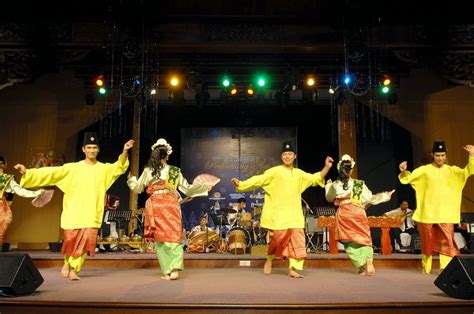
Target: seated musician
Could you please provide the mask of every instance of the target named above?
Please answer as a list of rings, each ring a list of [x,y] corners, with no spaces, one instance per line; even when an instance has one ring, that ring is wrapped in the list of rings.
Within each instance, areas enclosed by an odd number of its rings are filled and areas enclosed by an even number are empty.
[[[189,240],[191,238],[200,232],[205,232],[207,228],[208,231],[212,231],[212,229],[208,227],[208,217],[207,213],[201,216],[199,220],[199,225],[196,226],[191,229],[188,235]]]
[[[412,235],[418,232],[415,227],[415,223],[412,218],[414,211],[408,208],[409,206],[408,201],[404,200],[400,202],[400,207],[385,213],[384,212],[384,216],[392,218],[402,219],[403,221],[402,225],[398,228],[391,228],[390,233],[392,249],[395,251],[395,242],[398,243],[400,250],[404,249],[409,249],[409,245],[408,247],[403,246],[401,240],[401,233],[407,233]]]
[[[236,204],[232,208],[236,211],[233,213],[228,213],[227,219],[229,224],[230,228],[232,228],[237,225],[238,221],[238,220],[242,215],[242,214],[246,212],[245,210],[246,204],[246,199],[243,197],[238,199]]]

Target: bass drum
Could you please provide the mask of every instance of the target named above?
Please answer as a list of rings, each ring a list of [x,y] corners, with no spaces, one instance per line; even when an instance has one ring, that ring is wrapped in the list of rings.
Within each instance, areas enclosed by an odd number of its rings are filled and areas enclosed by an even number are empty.
[[[250,245],[250,236],[249,232],[245,229],[241,227],[234,227],[227,233],[226,238],[228,245],[228,251],[233,254],[243,254],[246,252],[246,248]]]

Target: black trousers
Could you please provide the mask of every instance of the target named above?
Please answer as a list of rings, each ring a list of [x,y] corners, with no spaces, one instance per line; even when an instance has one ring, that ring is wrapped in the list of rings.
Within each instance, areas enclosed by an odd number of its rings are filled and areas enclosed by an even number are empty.
[[[418,233],[419,232],[415,229],[417,228],[409,228],[404,231],[398,228],[391,228],[390,231],[391,243],[393,251],[395,248],[395,242],[398,243],[400,248],[402,247],[401,240],[401,236],[400,238],[401,233],[407,233],[411,235]]]

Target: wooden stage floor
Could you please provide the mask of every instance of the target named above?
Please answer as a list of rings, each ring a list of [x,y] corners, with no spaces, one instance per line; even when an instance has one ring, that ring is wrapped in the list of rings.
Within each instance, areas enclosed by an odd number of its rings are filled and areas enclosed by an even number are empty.
[[[261,268],[264,261],[263,256],[220,254],[185,254],[185,271],[181,273],[180,279],[175,281],[160,280],[159,268],[154,254],[108,253],[98,253],[95,257],[87,259],[85,266],[80,274],[83,280],[72,282],[61,277],[58,271],[63,262],[60,254],[43,251],[30,251],[29,254],[45,279],[44,283],[30,296],[0,298],[0,313],[151,313],[156,311],[178,313],[231,313],[296,313],[314,311],[325,313],[398,313],[401,309],[405,313],[445,313],[451,309],[454,313],[474,313],[474,300],[461,300],[448,297],[433,284],[438,274],[422,275],[419,268],[420,255],[396,254],[388,256],[375,256],[376,275],[372,277],[354,275],[346,255],[310,254],[305,264],[304,278],[296,279],[287,277],[286,261],[277,261],[272,275],[264,275]]]

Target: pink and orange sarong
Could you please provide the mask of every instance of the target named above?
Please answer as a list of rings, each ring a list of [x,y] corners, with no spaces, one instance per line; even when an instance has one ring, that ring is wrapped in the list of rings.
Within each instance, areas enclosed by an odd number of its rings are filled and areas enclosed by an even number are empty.
[[[370,232],[370,228],[366,212],[364,207],[355,204],[342,202],[342,203],[338,208],[336,214],[336,240],[344,242],[354,242],[363,245],[372,247],[372,240]]]
[[[12,220],[12,212],[5,195],[4,195],[0,201],[0,244],[4,243],[6,233],[9,226]]]
[[[456,246],[454,240],[454,224],[445,223],[439,224],[431,224],[421,223],[417,222],[417,227],[420,237],[421,253],[427,256],[431,256],[433,252],[452,257],[455,256],[460,255],[459,249]]]
[[[146,192],[150,195],[145,205],[145,213],[144,234],[145,238],[152,238],[157,242],[161,242],[182,243],[182,225],[181,208],[180,208],[178,195],[167,189],[164,184],[155,184],[148,187]]]
[[[280,230],[276,230],[270,231],[270,241],[267,252],[267,255],[274,255],[278,257],[284,258],[288,258],[301,259],[307,257],[305,242],[305,238],[304,229],[300,228],[291,228],[293,229]]]
[[[97,240],[98,228],[83,228],[77,229],[64,230],[64,238],[61,251],[61,254],[64,255],[76,257],[79,257],[86,253],[90,256],[95,256],[95,249],[97,244]]]

